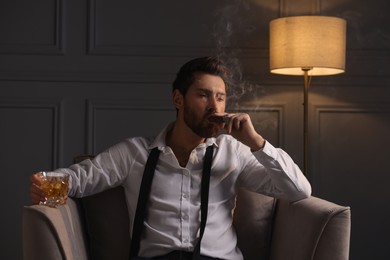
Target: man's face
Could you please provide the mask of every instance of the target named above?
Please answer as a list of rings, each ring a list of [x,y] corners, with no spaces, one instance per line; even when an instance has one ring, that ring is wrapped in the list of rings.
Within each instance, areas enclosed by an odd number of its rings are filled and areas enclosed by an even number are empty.
[[[195,73],[195,81],[189,88],[184,98],[183,109],[183,119],[187,126],[198,136],[206,138],[214,136],[218,133],[219,127],[215,124],[208,121],[209,116],[215,113],[222,114],[225,112],[226,100],[226,91],[225,84],[221,77],[203,73]]]

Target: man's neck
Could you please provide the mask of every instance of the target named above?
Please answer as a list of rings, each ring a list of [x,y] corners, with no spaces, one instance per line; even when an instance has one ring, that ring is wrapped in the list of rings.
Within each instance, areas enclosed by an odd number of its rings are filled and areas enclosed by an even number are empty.
[[[187,163],[190,155],[193,149],[197,147],[200,144],[205,142],[205,138],[200,137],[197,135],[190,129],[186,125],[182,125],[177,120],[170,131],[168,131],[166,138],[166,144],[171,148],[175,155],[178,160],[179,164],[184,168]]]

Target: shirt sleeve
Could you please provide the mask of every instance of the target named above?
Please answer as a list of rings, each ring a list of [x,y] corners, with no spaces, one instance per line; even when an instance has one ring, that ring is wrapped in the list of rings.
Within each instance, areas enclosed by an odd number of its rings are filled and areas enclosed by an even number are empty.
[[[67,168],[61,168],[54,171],[57,172],[64,172],[70,175],[69,185],[70,184],[69,196],[74,197],[81,197],[95,194],[107,189],[121,185],[126,178],[129,171],[127,171],[129,158],[126,162],[125,158],[130,156],[125,141],[114,146],[99,154],[94,158],[85,160],[77,164],[73,164]]]
[[[253,153],[256,162],[250,162],[246,164],[244,172],[244,183],[250,189],[256,192],[282,199],[290,201],[297,201],[309,197],[311,194],[311,186],[307,179],[299,168],[288,154],[280,148],[276,148],[266,141],[265,147]]]

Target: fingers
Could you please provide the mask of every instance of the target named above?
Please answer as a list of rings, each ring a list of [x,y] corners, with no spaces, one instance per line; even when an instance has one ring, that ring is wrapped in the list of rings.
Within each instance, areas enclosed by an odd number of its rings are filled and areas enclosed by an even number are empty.
[[[248,146],[253,150],[257,150],[264,145],[264,138],[258,134],[253,125],[250,117],[248,113],[225,114],[219,113],[215,113],[213,116],[209,117],[209,121],[214,123],[216,125],[221,129],[224,129],[226,133],[231,135],[239,141]]]
[[[240,113],[236,114],[229,114],[228,116],[230,120],[225,124],[225,131],[226,129],[227,133],[231,134],[233,133],[231,132],[243,130],[241,129],[246,126],[243,125],[251,121],[248,114],[243,113]],[[250,123],[250,127],[252,128],[252,126]]]
[[[33,204],[38,204],[41,202],[45,201],[45,194],[43,190],[40,187],[42,180],[42,173],[37,173],[30,176],[30,192],[29,190],[31,200]]]
[[[249,115],[245,113],[239,113],[237,114],[230,114],[228,115],[230,119],[228,123],[226,123],[225,127],[225,131],[231,135],[239,141],[251,148],[251,150],[256,151],[265,146],[265,139],[259,134],[258,134],[253,125]]]

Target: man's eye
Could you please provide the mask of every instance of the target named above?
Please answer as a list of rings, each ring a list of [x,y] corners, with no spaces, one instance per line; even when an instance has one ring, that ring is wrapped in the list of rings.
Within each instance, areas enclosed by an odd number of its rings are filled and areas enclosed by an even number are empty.
[[[222,102],[226,101],[225,100],[225,96],[223,95],[217,95],[217,101]]]

